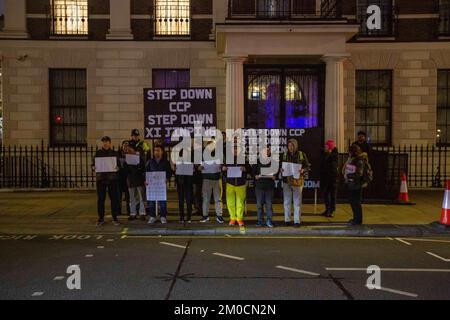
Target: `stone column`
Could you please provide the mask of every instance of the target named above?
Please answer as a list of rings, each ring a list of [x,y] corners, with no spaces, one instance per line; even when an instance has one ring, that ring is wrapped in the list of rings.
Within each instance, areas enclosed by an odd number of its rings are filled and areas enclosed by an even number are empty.
[[[110,27],[109,32],[105,37],[109,40],[133,40],[133,35],[131,29],[131,12],[130,0],[110,0]]]
[[[344,129],[344,70],[343,63],[348,56],[344,54],[330,54],[325,56],[321,59],[326,62],[326,79],[325,102],[325,139],[332,139],[336,141],[336,146],[340,152],[344,152],[345,148]]]
[[[243,64],[247,57],[239,56],[235,56],[233,57],[225,57],[226,67],[226,122],[225,120],[226,129],[236,129],[243,128],[245,123],[244,118],[244,81]]]
[[[0,33],[0,37],[5,38],[22,38],[20,39],[28,38],[27,26],[26,9],[26,0],[5,0],[4,5],[4,28]]]

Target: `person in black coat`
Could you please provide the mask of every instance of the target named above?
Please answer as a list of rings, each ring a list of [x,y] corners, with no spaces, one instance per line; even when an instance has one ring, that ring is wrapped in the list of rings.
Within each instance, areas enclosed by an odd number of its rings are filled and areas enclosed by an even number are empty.
[[[358,135],[358,140],[353,143],[352,145],[356,145],[360,148],[362,152],[366,153],[369,156],[371,154],[372,150],[371,145],[368,143],[367,138],[367,133],[363,131],[359,131],[357,135]]]
[[[326,210],[322,214],[323,216],[328,217],[333,217],[336,210],[337,181],[338,177],[338,151],[335,142],[332,140],[328,140],[325,145],[323,155],[322,153],[320,168],[320,183],[323,194]]]
[[[97,200],[98,218],[97,226],[104,226],[105,206],[106,194],[108,194],[110,199],[113,221],[114,225],[119,226],[120,224],[118,219],[119,209],[119,175],[118,173],[120,164],[119,159],[119,154],[111,148],[111,139],[106,136],[101,139],[102,143],[102,148],[96,151],[95,156],[92,161],[92,168],[96,173]],[[116,166],[113,169],[105,168],[101,171],[96,171],[96,159],[104,159],[104,161],[113,160]]]
[[[119,152],[119,158],[120,162],[119,175],[119,215],[123,214],[122,206],[123,196],[124,195],[125,195],[126,207],[127,214],[130,215],[130,196],[128,191],[127,176],[125,149],[128,148],[128,141],[123,141],[121,150]]]

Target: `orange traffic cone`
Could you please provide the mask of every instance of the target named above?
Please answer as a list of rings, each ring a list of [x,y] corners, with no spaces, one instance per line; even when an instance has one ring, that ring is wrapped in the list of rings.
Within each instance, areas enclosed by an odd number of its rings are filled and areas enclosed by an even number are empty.
[[[443,225],[450,226],[450,181],[449,179],[446,183],[446,189],[443,202],[442,208],[441,219],[440,223]]]
[[[400,185],[399,201],[402,202],[409,202],[409,196],[408,191],[406,174],[404,173],[403,172],[401,186]]]

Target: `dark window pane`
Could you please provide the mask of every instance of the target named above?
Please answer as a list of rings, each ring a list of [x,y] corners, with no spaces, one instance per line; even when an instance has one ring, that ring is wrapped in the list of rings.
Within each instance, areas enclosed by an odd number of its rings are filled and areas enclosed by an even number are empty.
[[[450,70],[438,70],[438,77],[437,81],[438,85],[437,96],[437,124],[439,132],[438,131],[439,138],[439,142],[443,144],[450,144],[450,86],[449,82],[450,74]]]
[[[49,74],[50,80],[50,113],[51,119],[50,123],[51,141],[52,145],[70,145],[85,144],[87,136],[87,111],[86,88],[86,70],[64,69],[51,69]]]
[[[190,87],[190,70],[174,69],[153,69],[152,76],[153,88],[186,88]]]
[[[388,70],[358,70],[356,73],[357,84],[356,95],[356,125],[357,131],[361,130],[366,131],[371,142],[375,144],[390,144],[391,119],[392,101],[392,71]]]

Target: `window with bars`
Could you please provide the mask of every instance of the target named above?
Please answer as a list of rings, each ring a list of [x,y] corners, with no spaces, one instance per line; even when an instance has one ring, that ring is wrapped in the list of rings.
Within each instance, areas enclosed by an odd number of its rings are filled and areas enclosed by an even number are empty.
[[[357,20],[360,25],[360,36],[377,37],[389,37],[394,36],[395,19],[393,1],[391,0],[358,0],[357,5]],[[380,7],[381,11],[381,29],[369,30],[367,27],[367,21],[370,15],[367,12],[367,10],[370,5],[376,5]]]
[[[443,36],[450,36],[450,0],[440,0],[439,5],[440,20],[439,27],[439,34]]]
[[[387,145],[391,145],[392,116],[392,70],[357,70],[356,75],[356,131],[362,131],[366,132],[372,144]]]
[[[88,35],[88,0],[50,0],[51,4],[50,6],[51,10],[51,31],[52,35]]]
[[[162,89],[167,88],[190,88],[190,69],[154,69],[152,72],[152,78],[153,88],[158,88]]]
[[[86,69],[50,69],[49,74],[50,113],[50,139],[52,146],[71,145],[85,145],[87,141],[87,92]]]
[[[155,16],[154,20],[155,26],[155,36],[190,36],[190,30],[191,14],[190,5],[190,0],[155,0]]]
[[[438,143],[447,145],[450,144],[450,69],[448,70],[438,70],[437,101],[437,121],[438,139]]]

